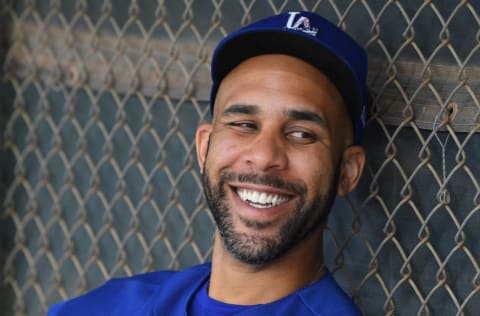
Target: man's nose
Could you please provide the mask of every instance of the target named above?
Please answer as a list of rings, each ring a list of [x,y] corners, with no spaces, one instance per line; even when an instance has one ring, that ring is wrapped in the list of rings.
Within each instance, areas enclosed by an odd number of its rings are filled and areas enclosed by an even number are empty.
[[[274,170],[282,170],[286,168],[288,164],[288,154],[285,142],[282,135],[272,135],[272,133],[262,133],[257,135],[253,141],[249,145],[245,158],[245,162],[254,170],[251,171],[264,172]]]

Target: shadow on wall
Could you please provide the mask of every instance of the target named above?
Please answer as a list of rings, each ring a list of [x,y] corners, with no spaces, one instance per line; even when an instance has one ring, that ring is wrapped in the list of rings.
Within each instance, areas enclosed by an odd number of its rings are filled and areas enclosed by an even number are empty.
[[[8,206],[5,203],[5,199],[8,189],[13,181],[14,175],[14,160],[13,153],[9,151],[5,136],[8,122],[12,114],[15,95],[14,90],[10,83],[5,80],[5,61],[10,41],[8,35],[11,34],[10,27],[11,23],[7,18],[0,15],[0,113],[0,203],[0,298],[0,310],[7,315],[13,314],[14,293],[13,288],[9,286],[5,277],[5,273],[4,269],[7,256],[11,252],[14,243],[15,229],[13,221],[11,217],[7,215],[7,210]]]

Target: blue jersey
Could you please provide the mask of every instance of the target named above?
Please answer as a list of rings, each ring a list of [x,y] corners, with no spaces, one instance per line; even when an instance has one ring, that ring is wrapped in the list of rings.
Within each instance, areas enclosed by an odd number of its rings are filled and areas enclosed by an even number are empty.
[[[49,311],[48,316],[101,316],[118,316],[122,315],[137,316],[187,316],[189,308],[196,294],[209,279],[212,265],[208,263],[192,267],[180,272],[166,271],[149,273],[127,278],[110,280],[102,286],[84,295],[52,306]],[[357,316],[362,314],[336,283],[331,274],[327,272],[320,280],[285,297],[272,303],[256,305],[240,311],[235,315],[248,316],[258,315],[299,316],[307,315],[338,316]]]

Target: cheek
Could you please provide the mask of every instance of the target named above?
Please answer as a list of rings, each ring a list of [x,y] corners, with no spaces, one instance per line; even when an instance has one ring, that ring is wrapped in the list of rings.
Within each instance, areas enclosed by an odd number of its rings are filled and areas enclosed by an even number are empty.
[[[324,192],[327,190],[335,173],[335,165],[330,157],[323,157],[317,153],[310,153],[312,154],[293,157],[290,161],[290,167],[295,176],[306,183],[311,195],[315,195],[319,192]]]
[[[235,140],[231,137],[224,137],[220,134],[215,134],[217,135],[212,135],[207,156],[207,166],[210,168],[221,169],[229,167],[235,163],[241,157],[245,147],[242,143],[237,140]]]

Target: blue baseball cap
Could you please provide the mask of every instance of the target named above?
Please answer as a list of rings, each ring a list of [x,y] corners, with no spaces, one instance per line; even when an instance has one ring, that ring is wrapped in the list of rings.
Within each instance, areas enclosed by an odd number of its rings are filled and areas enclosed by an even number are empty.
[[[261,20],[231,33],[220,42],[214,51],[211,64],[212,85],[210,99],[210,109],[213,114],[215,100],[220,84],[228,73],[245,60],[255,56],[266,54],[283,54],[298,58],[316,67],[328,77],[336,87],[342,96],[352,119],[354,126],[354,144],[362,144],[366,118],[367,98],[366,79],[368,65],[366,52],[346,33],[338,27],[324,18],[312,12],[288,12]]]

